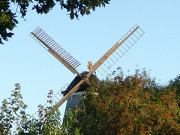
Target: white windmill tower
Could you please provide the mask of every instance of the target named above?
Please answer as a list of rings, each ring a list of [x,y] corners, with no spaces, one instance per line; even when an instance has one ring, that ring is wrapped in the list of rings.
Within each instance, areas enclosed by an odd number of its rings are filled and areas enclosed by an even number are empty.
[[[68,101],[66,107],[66,111],[69,107],[71,108],[75,107],[81,100],[82,91],[86,89],[91,81],[92,78],[96,78],[98,80],[96,76],[92,74],[97,70],[102,74],[103,74],[113,66],[127,51],[131,49],[131,48],[139,39],[144,33],[144,31],[140,29],[140,27],[136,25],[135,25],[108,51],[93,65],[90,61],[88,66],[90,70],[89,72],[84,72],[80,73],[76,70],[79,65],[80,67],[80,62],[79,62],[65,50],[47,34],[41,29],[39,27],[37,28],[32,32],[31,31],[31,36],[38,42],[48,51],[63,64],[73,73],[77,75],[70,85],[61,93],[64,95],[61,100],[60,98],[59,100],[58,96],[61,92],[61,90],[56,93],[53,98],[56,102],[56,103],[53,109],[48,112],[48,114],[50,114],[54,112],[56,108],[60,107],[67,99]]]

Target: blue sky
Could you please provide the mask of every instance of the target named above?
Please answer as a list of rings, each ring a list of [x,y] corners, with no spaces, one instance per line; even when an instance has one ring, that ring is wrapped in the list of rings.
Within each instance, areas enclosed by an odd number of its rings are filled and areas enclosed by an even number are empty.
[[[26,17],[25,16],[26,22],[22,18],[14,30],[15,36],[12,38],[2,46],[0,46],[0,60],[1,64],[0,69],[0,101],[10,96],[10,93],[13,88],[15,83],[20,83],[22,88],[22,94],[25,102],[28,106],[27,112],[31,114],[37,111],[37,106],[46,102],[48,92],[51,89],[57,92],[63,85],[70,83],[75,76],[33,39],[28,35],[38,26],[39,26],[81,63],[80,70],[81,71],[87,70],[87,62],[91,61],[94,63],[107,51],[132,27],[137,24],[146,32],[143,36],[125,56],[109,71],[116,69],[119,65],[126,73],[128,70],[133,71],[138,68],[145,68],[149,71],[152,78],[156,78],[158,83],[165,84],[179,74],[180,64],[179,60],[180,56],[179,50],[180,36],[179,32],[180,30],[180,7],[179,9],[180,1],[178,0],[153,0],[149,1],[139,0],[113,0],[104,8],[98,8],[88,16],[79,17],[79,19],[70,20],[67,11],[61,10],[58,5],[47,15],[38,15],[33,11],[29,10]],[[63,114],[65,107],[65,103],[60,109]]]

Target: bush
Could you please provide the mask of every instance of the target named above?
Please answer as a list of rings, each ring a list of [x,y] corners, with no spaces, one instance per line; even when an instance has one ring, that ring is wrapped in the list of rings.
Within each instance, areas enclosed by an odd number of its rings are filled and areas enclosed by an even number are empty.
[[[76,112],[74,116],[75,121],[73,127],[74,128],[80,128],[80,132],[87,135],[90,134],[153,134],[180,134],[180,125],[178,122],[179,116],[179,111],[178,104],[176,98],[175,90],[171,90],[164,87],[158,87],[151,78],[147,75],[145,71],[140,72],[137,70],[135,74],[131,76],[123,77],[123,73],[117,74],[113,76],[113,79],[108,79],[103,82],[98,90],[95,84],[91,84],[91,86],[87,91],[85,95],[83,109],[79,108],[75,109],[79,111]],[[98,92],[99,96],[94,95],[95,92]]]
[[[0,111],[0,134],[17,134],[21,135],[28,134],[42,134],[61,135],[65,134],[70,135],[78,135],[82,134],[87,135],[98,135],[135,134],[171,134],[173,135],[180,134],[180,109],[178,105],[178,94],[175,90],[179,90],[179,85],[172,85],[175,83],[171,82],[168,87],[159,86],[147,75],[146,71],[142,71],[136,70],[135,75],[124,77],[122,70],[118,73],[113,72],[111,76],[101,83],[101,87],[97,87],[95,82],[89,87],[83,95],[83,106],[68,111],[62,124],[60,120],[60,113],[57,109],[52,115],[48,115],[46,119],[42,119],[48,110],[52,109],[52,106],[48,107],[39,106],[39,116],[38,118],[28,115],[25,111],[27,105],[24,104],[20,92],[20,84],[15,84],[15,90],[12,91],[11,98],[3,101]],[[48,102],[51,103],[52,91],[48,95]],[[179,84],[176,78],[175,84]],[[16,127],[12,127],[15,123]],[[14,128],[16,132],[12,132]]]

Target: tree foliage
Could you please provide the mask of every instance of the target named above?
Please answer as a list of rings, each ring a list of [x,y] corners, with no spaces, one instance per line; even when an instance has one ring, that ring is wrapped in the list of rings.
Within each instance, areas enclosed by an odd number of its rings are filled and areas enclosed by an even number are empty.
[[[2,40],[8,40],[9,37],[12,37],[13,33],[9,31],[11,31],[16,27],[18,23],[18,19],[16,18],[20,15],[23,19],[25,17],[29,8],[36,11],[39,14],[43,14],[43,13],[47,14],[49,11],[53,9],[56,4],[59,4],[61,7],[61,9],[66,9],[71,19],[78,18],[79,15],[86,15],[90,14],[90,11],[96,9],[96,7],[100,7],[110,3],[108,2],[111,0],[1,0],[0,3],[0,44],[2,44]]]
[[[97,87],[91,86],[85,95],[84,104],[83,109],[79,108],[77,112],[74,115],[74,124],[72,127],[73,129],[80,128],[80,133],[88,135],[93,134],[106,134],[110,135],[119,134],[180,134],[180,125],[179,121],[180,117],[180,109],[177,103],[175,89],[171,89],[163,87],[154,87],[155,83],[148,77],[145,71],[140,74],[138,70],[134,75],[125,77],[124,78],[122,73],[115,76],[114,79],[103,81],[101,88],[97,91]],[[94,92],[98,92],[100,96],[94,96]]]
[[[18,130],[19,130],[25,127],[27,120],[29,117],[28,113],[27,115],[25,111],[25,110],[27,107],[28,106],[24,104],[22,96],[20,92],[21,88],[19,83],[15,84],[15,89],[13,90],[10,98],[6,99],[3,100],[2,105],[0,109],[0,135],[2,134],[3,135],[11,134],[12,133],[12,129],[14,128]],[[16,127],[13,127],[13,125],[16,125]]]
[[[22,96],[20,93],[20,84],[15,84],[15,90],[12,91],[11,97],[3,101],[0,111],[0,134],[12,134],[14,128],[17,135],[45,134],[68,135],[78,135],[82,134],[89,135],[100,135],[129,134],[159,134],[157,135],[166,134],[180,134],[180,109],[178,105],[177,91],[175,90],[179,89],[179,76],[172,81],[171,81],[167,87],[159,87],[147,74],[145,70],[141,72],[137,69],[134,75],[124,77],[123,73],[120,69],[120,72],[115,72],[108,78],[102,82],[100,87],[97,87],[95,82],[87,89],[83,96],[83,106],[78,106],[74,109],[68,111],[62,123],[60,119],[60,113],[58,109],[54,114],[47,116],[44,120],[43,118],[52,107],[52,105],[45,107],[39,104],[38,117],[31,116],[26,113],[25,110],[27,106],[23,103]],[[52,90],[48,94],[48,102],[52,104]],[[16,128],[12,126],[16,124]]]
[[[170,89],[175,89],[176,91],[176,98],[178,102],[179,108],[180,106],[180,75],[177,76],[177,77],[170,81],[168,86],[166,86]]]

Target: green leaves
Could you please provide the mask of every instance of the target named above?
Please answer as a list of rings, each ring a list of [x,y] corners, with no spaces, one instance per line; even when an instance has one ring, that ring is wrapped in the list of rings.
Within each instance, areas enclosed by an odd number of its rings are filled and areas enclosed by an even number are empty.
[[[5,134],[10,134],[12,129],[14,124],[15,124],[16,122],[17,126],[16,128],[18,129],[20,128],[22,123],[26,122],[27,117],[28,117],[26,113],[25,112],[26,107],[27,109],[27,105],[24,104],[22,100],[22,95],[20,93],[21,88],[19,83],[16,83],[15,85],[15,89],[13,90],[10,98],[7,99],[9,100],[4,99],[2,103],[2,105],[0,109],[0,120],[1,118],[0,124],[1,128],[0,129],[0,133]]]
[[[0,1],[0,44],[4,44],[2,43],[2,39],[7,41],[9,37],[12,37],[13,33],[9,32],[9,31],[13,30],[13,29],[16,25],[19,22],[14,18],[16,18],[15,13],[12,12],[10,8],[10,4],[9,0],[6,1],[2,0],[4,1]]]
[[[25,134],[51,134],[62,135],[66,134],[71,135],[78,135],[83,134],[87,135],[98,134],[136,134],[180,134],[180,109],[177,102],[175,89],[170,85],[174,84],[172,83],[167,87],[154,87],[155,83],[145,72],[136,71],[135,75],[123,77],[123,71],[119,74],[115,74],[109,79],[102,82],[100,87],[97,87],[95,82],[87,89],[83,96],[83,107],[78,107],[73,110],[69,110],[61,124],[60,113],[58,109],[52,114],[47,116],[46,119],[41,119],[53,105],[46,107],[39,105],[39,118],[31,117],[25,112],[27,106],[23,103],[20,84],[15,84],[15,89],[13,90],[10,98],[3,100],[0,110],[0,134],[11,134],[11,129],[17,129],[15,133],[20,135]],[[48,103],[52,103],[51,99],[53,94],[52,89],[48,94]],[[12,126],[17,124],[16,128]]]
[[[34,0],[38,3],[35,5],[34,5],[32,9],[35,9],[37,12],[38,13],[42,14],[43,13],[47,14],[51,9],[52,11],[52,9],[55,5],[55,4],[54,0]]]
[[[108,5],[110,0],[67,0],[65,3],[64,0],[56,0],[61,2],[60,3],[62,9],[66,9],[68,13],[69,12],[70,14],[70,18],[73,19],[74,19],[74,17],[78,18],[79,14],[79,12],[82,16],[86,14],[86,15],[90,14],[90,10],[95,10],[96,6],[97,7],[105,6],[107,3]]]
[[[123,77],[123,73],[122,70],[119,74],[115,72],[110,79],[104,81],[99,89],[93,84],[87,90],[84,96],[83,105],[83,109],[79,108],[76,108],[77,113],[74,114],[74,122],[71,128],[75,133],[75,128],[80,128],[80,133],[88,135],[95,134],[158,134],[180,134],[179,114],[179,110],[176,98],[174,91],[161,86],[154,87],[155,83],[147,74],[145,71],[140,72],[139,70],[136,70],[135,75]],[[98,96],[94,96],[94,92],[98,92]]]
[[[56,4],[59,4],[61,7],[61,9],[66,9],[71,19],[78,18],[80,14],[81,15],[88,15],[90,14],[90,10],[95,10],[96,7],[100,7],[110,3],[108,2],[111,0],[65,0],[67,1],[61,0],[33,0],[35,1],[29,0],[1,0],[0,3],[0,44],[3,44],[3,40],[7,41],[8,39],[9,38],[13,36],[13,33],[9,31],[11,31],[16,27],[18,23],[17,16],[21,16],[23,18],[25,17],[28,10],[29,7],[30,9],[30,5],[32,2],[32,10],[37,10],[35,11],[39,14],[43,14],[43,13],[47,14],[48,13],[53,9]],[[16,11],[13,11],[13,7],[17,8],[16,9]]]

